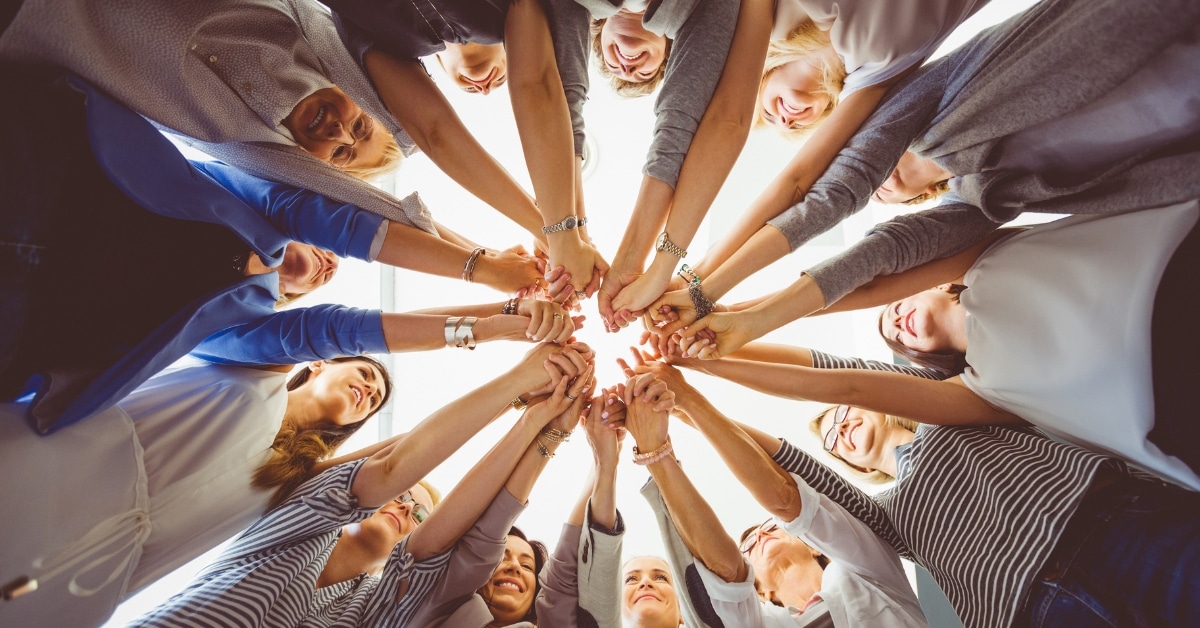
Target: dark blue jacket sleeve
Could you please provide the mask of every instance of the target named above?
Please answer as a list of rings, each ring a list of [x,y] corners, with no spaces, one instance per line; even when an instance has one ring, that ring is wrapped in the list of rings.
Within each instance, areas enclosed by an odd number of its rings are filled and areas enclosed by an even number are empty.
[[[192,353],[198,357],[217,363],[239,365],[276,364],[292,364],[336,357],[388,352],[382,325],[382,313],[378,310],[365,310],[338,305],[326,304],[270,314],[249,323],[228,328],[205,339]]]
[[[338,202],[311,191],[255,177],[226,164],[215,161],[193,161],[192,165],[261,214],[288,238],[332,251],[339,256],[367,260],[372,242],[384,218],[353,205]]]

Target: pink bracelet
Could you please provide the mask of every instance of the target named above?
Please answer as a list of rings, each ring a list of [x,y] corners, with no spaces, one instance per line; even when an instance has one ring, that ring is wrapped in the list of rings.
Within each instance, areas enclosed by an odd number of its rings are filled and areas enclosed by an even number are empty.
[[[662,446],[651,452],[645,453],[639,452],[636,446],[634,446],[634,454],[633,463],[644,466],[655,463],[671,454],[673,451],[672,443],[668,437],[666,442]]]

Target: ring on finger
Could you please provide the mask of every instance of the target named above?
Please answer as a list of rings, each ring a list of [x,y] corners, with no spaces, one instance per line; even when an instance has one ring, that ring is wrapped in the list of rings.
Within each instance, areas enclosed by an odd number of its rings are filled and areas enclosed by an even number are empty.
[[[565,394],[565,395],[569,400],[573,401],[577,399],[579,397],[577,396],[573,396],[568,393]]]
[[[562,319],[563,317],[564,316],[560,313],[557,312],[553,313],[553,318],[556,319]]]

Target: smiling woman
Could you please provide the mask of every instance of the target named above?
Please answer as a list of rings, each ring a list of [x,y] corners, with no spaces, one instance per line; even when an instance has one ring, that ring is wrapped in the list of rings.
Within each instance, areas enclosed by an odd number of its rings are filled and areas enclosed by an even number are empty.
[[[478,591],[498,625],[507,626],[523,621],[537,623],[537,611],[534,602],[541,589],[541,583],[538,577],[547,560],[547,548],[539,541],[528,539],[522,531],[514,526],[509,531],[502,560],[496,567],[487,583]]]
[[[678,598],[670,568],[666,560],[658,557],[636,557],[626,562],[622,569],[622,618],[628,628],[676,628],[684,622],[679,606]]]

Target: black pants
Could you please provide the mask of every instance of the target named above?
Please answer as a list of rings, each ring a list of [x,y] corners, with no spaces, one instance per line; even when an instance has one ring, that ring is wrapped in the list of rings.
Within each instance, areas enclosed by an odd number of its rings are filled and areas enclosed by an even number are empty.
[[[1153,387],[1155,399],[1155,425],[1148,438],[1162,450],[1181,459],[1195,471],[1200,474],[1200,332],[1197,328],[1200,318],[1197,314],[1198,289],[1197,272],[1200,268],[1200,223],[1190,232],[1177,249],[1164,272],[1156,295],[1152,317],[1151,340]]]

